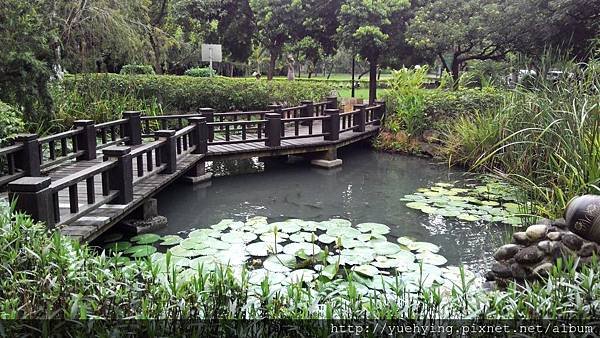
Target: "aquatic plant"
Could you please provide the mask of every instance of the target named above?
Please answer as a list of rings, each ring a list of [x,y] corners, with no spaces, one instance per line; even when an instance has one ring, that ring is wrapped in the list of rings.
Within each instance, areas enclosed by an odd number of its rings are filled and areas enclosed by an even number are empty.
[[[105,318],[111,320],[126,318],[151,319],[155,318],[174,319],[298,319],[321,318],[377,319],[388,318],[434,320],[453,318],[490,318],[525,319],[546,317],[568,319],[589,319],[598,314],[600,287],[595,281],[599,263],[594,259],[589,268],[575,269],[577,262],[569,261],[559,264],[544,283],[510,286],[507,292],[495,291],[490,293],[483,291],[463,268],[452,268],[445,272],[446,279],[452,273],[453,287],[449,290],[439,286],[416,285],[416,291],[407,286],[404,275],[376,277],[375,268],[381,271],[391,264],[390,258],[376,260],[371,267],[344,268],[341,264],[325,262],[315,248],[306,244],[287,249],[297,257],[268,254],[271,265],[261,260],[262,268],[215,265],[213,271],[208,258],[205,270],[202,263],[197,270],[182,265],[186,257],[176,256],[170,251],[154,258],[125,258],[122,253],[108,254],[48,231],[42,224],[36,224],[27,216],[3,208],[0,212],[0,289],[0,319],[27,318],[66,319],[77,320]],[[287,273],[288,284],[271,282],[282,278],[273,269],[283,269],[307,259],[312,261],[309,266],[324,265],[320,271]],[[403,238],[396,240],[431,258],[436,247],[429,243],[419,243]],[[183,244],[185,240],[171,235],[154,242],[156,235],[137,237],[137,242],[153,242],[170,246]],[[277,224],[277,231],[260,235],[277,241],[278,235],[294,229],[298,223]],[[383,225],[367,224],[355,228],[362,234],[380,234],[387,230]],[[99,329],[101,333],[114,335],[119,326],[109,327],[88,322],[90,326],[75,326],[80,330]],[[378,251],[389,254],[399,249],[391,242],[376,241]],[[371,252],[353,249],[352,253],[343,255],[345,259],[363,259],[363,254]],[[208,228],[198,230],[187,239],[223,231]],[[224,237],[235,242],[250,239],[236,235]],[[244,226],[261,227],[254,221],[239,222]],[[408,274],[426,276],[425,267]],[[202,328],[212,333],[222,327],[214,325]],[[407,255],[407,250],[402,248],[395,254]],[[16,321],[4,327],[9,333]],[[311,235],[311,242],[302,242],[311,244],[319,241]],[[176,321],[163,321],[176,325],[169,330],[177,329]],[[298,257],[310,253],[317,255],[305,258]],[[338,219],[337,228],[345,227]],[[263,252],[258,245],[253,251]],[[323,235],[324,242],[332,240]],[[227,221],[229,227],[235,223]]]
[[[419,210],[427,214],[438,215],[443,217],[456,218],[462,221],[471,222],[481,221],[488,222],[499,222],[519,226],[524,222],[520,216],[526,216],[527,206],[519,203],[522,198],[519,194],[519,190],[507,184],[489,178],[480,184],[470,183],[464,184],[458,188],[455,183],[439,182],[428,188],[419,188],[416,193],[404,196],[402,200],[407,202],[406,207]]]

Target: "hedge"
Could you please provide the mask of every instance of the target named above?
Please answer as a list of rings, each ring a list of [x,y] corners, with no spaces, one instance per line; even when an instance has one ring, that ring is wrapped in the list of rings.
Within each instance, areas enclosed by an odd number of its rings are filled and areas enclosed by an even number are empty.
[[[116,117],[124,110],[146,110],[148,114],[158,113],[167,114],[196,111],[199,107],[210,107],[219,112],[238,110],[244,111],[265,109],[269,104],[278,103],[285,105],[296,105],[302,100],[319,100],[331,94],[331,87],[323,83],[276,80],[271,81],[242,78],[230,78],[220,77],[204,78],[185,76],[163,75],[141,75],[131,76],[115,74],[85,74],[68,76],[60,83],[54,84],[52,90],[57,116],[66,126],[71,119],[82,118],[91,118],[98,122]]]
[[[148,65],[129,64],[124,66],[123,66],[120,72],[120,74],[127,75],[136,75],[151,74],[155,74],[155,72],[152,66]]]

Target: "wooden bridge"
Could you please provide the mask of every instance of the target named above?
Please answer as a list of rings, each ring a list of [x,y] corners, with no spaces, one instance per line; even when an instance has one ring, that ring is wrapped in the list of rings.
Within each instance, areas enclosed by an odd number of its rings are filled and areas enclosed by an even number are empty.
[[[53,227],[59,228],[62,233],[83,240],[91,240],[142,206],[144,202],[173,181],[183,176],[194,182],[210,179],[211,174],[205,172],[205,161],[259,157],[265,158],[292,155],[306,156],[315,165],[327,168],[341,165],[341,160],[337,158],[337,148],[371,137],[377,133],[385,111],[385,105],[382,101],[372,105],[355,105],[351,111],[340,111],[336,97],[331,97],[322,102],[303,101],[300,106],[284,108],[278,105],[269,106],[265,111],[216,113],[210,108],[202,108],[195,114],[154,116],[142,116],[140,112],[125,112],[122,119],[99,124],[89,120],[75,121],[73,128],[65,132],[40,138],[33,134],[18,135],[13,145],[0,149],[0,164],[2,168],[0,186],[4,191],[3,196],[16,203],[16,208]]]

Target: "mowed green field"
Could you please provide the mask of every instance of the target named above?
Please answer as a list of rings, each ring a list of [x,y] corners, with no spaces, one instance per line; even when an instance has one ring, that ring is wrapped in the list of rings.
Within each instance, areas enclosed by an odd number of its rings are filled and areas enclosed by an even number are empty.
[[[335,80],[339,81],[346,80],[351,81],[352,77],[350,73],[332,73],[328,80]],[[327,75],[323,76],[322,74],[313,74],[311,79],[320,80],[327,80]],[[381,74],[380,79],[381,80],[389,79],[391,76],[391,74]],[[296,78],[308,79],[307,74],[302,72],[301,76]],[[363,75],[360,80],[363,81],[368,81],[368,75]],[[282,76],[276,76],[275,79],[285,79],[288,77]],[[355,80],[358,80],[358,75],[360,74],[355,74]]]

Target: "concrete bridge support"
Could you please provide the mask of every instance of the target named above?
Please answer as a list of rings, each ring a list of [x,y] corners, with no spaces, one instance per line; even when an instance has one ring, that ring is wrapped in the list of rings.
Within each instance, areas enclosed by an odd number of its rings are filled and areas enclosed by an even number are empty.
[[[341,159],[337,158],[337,148],[333,147],[325,151],[309,154],[309,158],[311,159],[311,164],[316,167],[328,169],[335,168],[341,166],[343,162]]]

